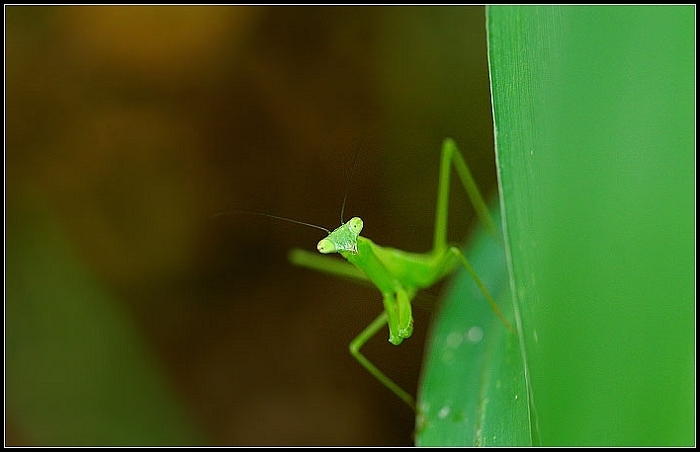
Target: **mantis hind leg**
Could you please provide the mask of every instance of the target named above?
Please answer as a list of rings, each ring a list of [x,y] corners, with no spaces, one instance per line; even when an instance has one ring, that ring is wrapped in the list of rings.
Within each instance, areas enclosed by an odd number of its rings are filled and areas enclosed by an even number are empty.
[[[444,140],[442,150],[434,234],[433,253],[445,255],[445,263],[454,258],[458,260],[471,276],[497,316],[510,331],[515,331],[505,317],[488,290],[471,265],[458,248],[447,246],[447,233],[450,175],[451,166],[453,165],[466,192],[480,220],[491,234],[498,239],[497,229],[484,199],[479,190],[467,165],[453,140],[448,138]]]
[[[433,253],[440,254],[447,250],[447,231],[451,166],[453,165],[466,192],[476,212],[477,216],[487,229],[494,237],[498,237],[497,229],[492,219],[487,206],[467,165],[453,140],[448,138],[443,141],[438,188],[437,203],[434,232]]]
[[[407,404],[415,411],[416,405],[414,398],[392,380],[365,357],[360,351],[361,347],[379,331],[387,322],[387,315],[385,311],[377,317],[357,336],[353,339],[349,345],[349,350],[352,356],[373,376],[381,383]]]
[[[468,261],[457,247],[450,247],[448,252],[456,257],[474,280],[477,286],[487,300],[495,314],[498,316],[501,321],[511,332],[516,333],[510,322],[505,317],[483,282]]]

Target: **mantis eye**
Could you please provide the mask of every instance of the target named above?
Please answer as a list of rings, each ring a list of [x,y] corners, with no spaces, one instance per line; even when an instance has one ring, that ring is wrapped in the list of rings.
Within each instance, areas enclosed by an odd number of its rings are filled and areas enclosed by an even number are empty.
[[[350,230],[351,231],[355,234],[359,235],[363,227],[363,220],[358,217],[354,217],[348,221],[348,226]]]
[[[337,251],[335,244],[331,241],[327,239],[322,239],[322,240],[318,242],[317,247],[318,251],[323,254],[328,254],[333,253]]]

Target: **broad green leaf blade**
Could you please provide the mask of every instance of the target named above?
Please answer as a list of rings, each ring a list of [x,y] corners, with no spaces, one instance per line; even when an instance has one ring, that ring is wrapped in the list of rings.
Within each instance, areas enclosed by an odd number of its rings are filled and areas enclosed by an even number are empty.
[[[41,212],[12,208],[8,209],[6,295],[6,376],[7,414],[22,437],[31,444],[50,446],[141,446],[194,444],[201,441],[175,394],[119,300],[76,259],[67,239],[52,217]]]
[[[421,446],[511,446],[531,444],[527,394],[518,336],[508,330],[497,317],[469,274],[464,271],[458,273],[436,316],[435,322],[428,345],[418,403],[419,412],[416,430],[416,443]],[[512,309],[504,248],[481,228],[465,251],[466,256],[508,318],[513,320]]]
[[[694,218],[695,138],[695,10],[693,6],[656,7],[488,7],[489,52],[500,190],[516,303],[522,319],[526,364],[529,368],[534,431],[544,445],[693,445],[695,441],[694,389],[695,373]]]

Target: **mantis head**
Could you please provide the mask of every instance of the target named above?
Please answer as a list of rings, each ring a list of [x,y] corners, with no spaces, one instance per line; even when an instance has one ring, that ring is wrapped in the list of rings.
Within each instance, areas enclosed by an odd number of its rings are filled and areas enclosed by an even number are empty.
[[[325,238],[318,242],[317,248],[320,253],[325,254],[336,253],[346,251],[357,255],[357,239],[363,227],[363,220],[358,217],[354,217],[333,231]]]

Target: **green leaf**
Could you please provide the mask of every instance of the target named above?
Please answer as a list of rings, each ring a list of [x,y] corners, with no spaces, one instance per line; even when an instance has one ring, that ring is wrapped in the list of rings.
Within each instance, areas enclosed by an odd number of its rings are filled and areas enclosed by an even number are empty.
[[[481,277],[487,279],[501,306],[512,306],[518,320],[520,345],[499,328],[496,316],[468,290],[462,274],[441,310],[427,352],[419,404],[422,409],[417,422],[418,445],[618,445],[694,445],[695,420],[694,171],[695,164],[694,7],[545,7],[488,7],[487,26],[499,180],[507,260],[497,263],[499,250],[484,251],[478,238],[468,253]],[[464,341],[474,324],[484,329],[482,341]],[[508,267],[510,284],[498,280],[504,261]]]
[[[694,103],[695,7],[492,7],[488,9],[489,51],[500,188],[516,305],[521,316],[535,437],[542,445],[694,445],[694,308],[694,198],[695,126]]]
[[[518,336],[507,329],[495,314],[468,272],[460,272],[455,278],[441,306],[428,344],[418,404],[419,413],[416,430],[417,444],[421,446],[507,446],[531,444],[527,394]],[[509,282],[503,246],[481,228],[464,253],[506,315],[512,321]]]

